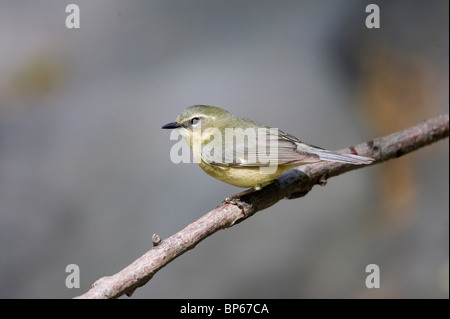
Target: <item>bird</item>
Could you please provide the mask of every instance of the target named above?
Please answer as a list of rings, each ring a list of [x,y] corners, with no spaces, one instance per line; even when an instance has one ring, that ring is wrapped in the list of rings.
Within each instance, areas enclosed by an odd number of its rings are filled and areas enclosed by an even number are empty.
[[[209,175],[226,183],[239,187],[248,188],[252,191],[257,191],[274,181],[284,172],[294,167],[306,164],[328,161],[356,165],[367,165],[373,162],[372,158],[351,154],[342,154],[317,147],[303,142],[294,136],[276,128],[264,125],[251,120],[235,116],[222,108],[206,105],[194,105],[187,108],[177,117],[176,121],[163,125],[161,129],[176,129],[189,145],[199,166]]]

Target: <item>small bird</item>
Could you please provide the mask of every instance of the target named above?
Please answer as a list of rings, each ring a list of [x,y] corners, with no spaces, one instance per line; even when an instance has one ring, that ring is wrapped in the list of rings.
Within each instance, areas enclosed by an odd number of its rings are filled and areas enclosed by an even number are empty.
[[[357,165],[363,165],[370,164],[374,159],[352,154],[340,154],[304,143],[295,137],[280,130],[269,127],[250,120],[234,116],[226,110],[214,106],[200,105],[196,105],[186,108],[175,121],[162,126],[163,129],[177,129],[192,149],[196,160],[201,168],[210,176],[232,185],[258,190],[274,181],[285,171],[304,164],[325,161],[338,162]]]

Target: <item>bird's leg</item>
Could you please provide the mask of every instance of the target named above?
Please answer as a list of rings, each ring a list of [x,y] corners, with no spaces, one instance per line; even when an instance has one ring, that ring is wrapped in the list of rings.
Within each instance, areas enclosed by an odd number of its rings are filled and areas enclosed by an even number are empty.
[[[237,205],[240,200],[241,197],[255,192],[261,190],[263,187],[261,186],[256,186],[258,187],[251,188],[239,193],[226,198],[223,202],[222,204],[233,204]],[[271,185],[275,185],[275,187],[279,187],[279,183],[278,179],[274,179],[269,185],[263,186],[266,187],[267,187]]]
[[[250,194],[258,190],[251,188],[244,191],[234,195],[227,197],[222,204],[237,204],[237,201],[235,201],[241,198],[242,196]]]

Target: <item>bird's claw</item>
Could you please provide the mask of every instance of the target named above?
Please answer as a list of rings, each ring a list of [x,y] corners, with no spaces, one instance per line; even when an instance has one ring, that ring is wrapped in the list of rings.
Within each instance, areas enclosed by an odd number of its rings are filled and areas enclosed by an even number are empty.
[[[228,204],[237,205],[238,207],[242,204],[239,204],[240,200],[239,196],[228,196],[230,197],[226,197],[225,199],[219,206]]]

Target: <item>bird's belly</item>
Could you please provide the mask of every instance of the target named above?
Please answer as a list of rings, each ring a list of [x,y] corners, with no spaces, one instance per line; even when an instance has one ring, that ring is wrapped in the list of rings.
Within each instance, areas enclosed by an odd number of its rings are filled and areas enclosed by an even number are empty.
[[[258,189],[269,184],[284,172],[293,166],[279,166],[273,171],[268,172],[260,169],[259,167],[224,167],[210,164],[202,161],[199,165],[207,174],[226,183],[240,187]]]

